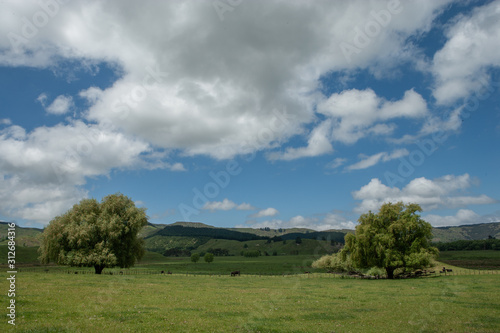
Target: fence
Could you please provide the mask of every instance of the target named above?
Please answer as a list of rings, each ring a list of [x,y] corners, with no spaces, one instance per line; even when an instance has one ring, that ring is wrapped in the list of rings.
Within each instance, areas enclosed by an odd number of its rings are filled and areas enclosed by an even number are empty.
[[[105,269],[101,275],[130,275],[134,276],[139,275],[171,275],[221,277],[226,276],[230,276],[230,272],[224,273],[190,272],[183,272],[179,271],[173,272],[159,270],[143,269]],[[297,273],[287,272],[279,274],[274,273],[272,274],[263,272],[261,273],[246,273],[242,272],[241,276],[270,277],[288,277],[297,276],[306,278],[323,277],[348,279],[351,278],[368,278],[375,279],[374,277],[358,275],[352,275],[332,273]],[[95,275],[94,268],[82,269],[63,269],[60,267],[45,268],[41,267],[27,267],[18,269],[18,273],[32,272],[39,273],[62,274],[72,274]],[[453,268],[452,270],[444,271],[436,271],[418,276],[416,277],[458,276],[469,275],[500,275],[500,270],[483,270],[461,269]]]

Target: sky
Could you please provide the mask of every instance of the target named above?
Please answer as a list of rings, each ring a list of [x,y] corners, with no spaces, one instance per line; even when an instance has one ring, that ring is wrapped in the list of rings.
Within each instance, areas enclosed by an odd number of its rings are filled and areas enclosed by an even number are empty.
[[[378,1],[312,1],[228,0],[152,1],[4,0],[0,4],[0,220],[17,222],[21,226],[42,227],[86,197],[100,200],[108,194],[122,193],[147,210],[150,222],[167,224],[179,221],[201,222],[218,227],[353,229],[360,215],[377,209],[386,202],[420,203],[422,217],[436,227],[500,221],[500,143],[500,1]]]

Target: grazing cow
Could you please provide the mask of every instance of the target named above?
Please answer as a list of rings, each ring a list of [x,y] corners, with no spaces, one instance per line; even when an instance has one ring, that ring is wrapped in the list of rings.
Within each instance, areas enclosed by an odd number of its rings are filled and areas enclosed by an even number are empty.
[[[165,273],[162,269],[161,274],[165,274]]]
[[[236,276],[236,275],[240,276],[240,271],[239,270],[237,271],[233,271],[231,272],[231,276]]]
[[[171,275],[172,273],[173,272],[167,271],[167,274]]]
[[[446,269],[446,272],[452,272],[452,269]]]
[[[310,272],[309,271],[305,271],[304,274],[310,274]]]

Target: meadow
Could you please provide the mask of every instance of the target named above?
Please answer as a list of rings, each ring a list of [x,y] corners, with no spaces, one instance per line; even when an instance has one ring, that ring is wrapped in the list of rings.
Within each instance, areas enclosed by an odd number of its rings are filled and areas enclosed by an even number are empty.
[[[485,269],[489,270],[493,269],[498,270],[500,269],[500,251],[496,250],[482,250],[480,251],[442,251],[439,256],[439,260],[444,263],[460,267],[472,269],[477,270]]]
[[[454,270],[453,275],[438,274],[422,278],[394,280],[370,280],[345,277],[318,271],[311,274],[302,274],[315,257],[305,255],[249,258],[237,257],[216,257],[214,263],[191,263],[188,258],[168,258],[149,252],[140,264],[129,270],[121,270],[126,274],[74,274],[75,268],[49,266],[21,268],[17,274],[16,289],[16,331],[21,332],[356,332],[500,332],[500,275],[498,271],[482,271],[482,275],[468,275],[471,271],[447,265]],[[5,318],[0,324],[0,332],[14,331]],[[7,306],[9,300],[5,291],[0,296],[0,303]],[[230,277],[229,271],[241,268],[242,276]],[[7,279],[1,279],[0,290],[8,291]],[[173,274],[158,274],[160,270],[170,270]],[[120,269],[104,270],[117,273]]]
[[[430,277],[426,278],[399,280],[371,280],[335,278],[329,274],[280,276],[243,276],[239,277],[188,275],[74,275],[26,272],[18,274],[16,305],[17,309],[16,332],[356,332],[498,332],[500,328],[500,275]],[[5,332],[12,329],[5,319],[0,324],[0,331]],[[3,292],[0,298],[1,304],[8,304],[7,296]],[[3,291],[7,286],[3,280],[0,285]]]

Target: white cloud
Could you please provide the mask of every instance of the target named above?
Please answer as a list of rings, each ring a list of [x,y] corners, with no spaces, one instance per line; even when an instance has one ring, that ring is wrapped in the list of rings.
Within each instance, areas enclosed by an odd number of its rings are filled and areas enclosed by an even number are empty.
[[[335,169],[341,166],[346,163],[347,159],[345,158],[336,158],[325,166],[327,167],[325,168],[334,169]]]
[[[13,125],[0,131],[0,211],[3,215],[46,223],[52,218],[68,209],[88,193],[79,186],[86,184],[86,178],[107,175],[112,168],[133,168],[154,166],[175,169],[183,169],[182,165],[177,163],[172,165],[168,163],[162,165],[161,161],[157,161],[149,145],[143,141],[128,137],[121,133],[96,125],[87,125],[79,120],[71,124],[37,128],[28,133],[21,127]]]
[[[287,161],[305,157],[312,157],[321,155],[331,153],[333,152],[333,148],[330,142],[331,121],[327,120],[322,123],[313,129],[308,140],[308,144],[306,147],[294,148],[288,147],[284,153],[274,152],[267,154],[267,158],[270,160],[287,160]]]
[[[475,213],[474,211],[466,209],[459,209],[455,215],[447,216],[443,216],[431,214],[422,217],[425,221],[429,222],[432,226],[436,227],[449,226],[456,226],[474,224],[491,222],[486,218]]]
[[[476,205],[491,204],[498,201],[485,195],[474,196],[464,195],[460,195],[467,189],[475,183],[467,173],[459,176],[449,175],[432,180],[427,179],[424,177],[414,179],[403,188],[389,187],[381,183],[379,179],[374,178],[366,185],[357,190],[352,193],[353,198],[362,202],[354,209],[358,213],[364,213],[369,210],[376,211],[385,202],[395,202],[402,201],[406,203],[416,203],[420,204],[423,210],[427,211],[440,208],[453,208],[464,207],[470,205]]]
[[[384,152],[379,153],[369,156],[361,156],[362,160],[345,168],[350,171],[355,170],[365,169],[373,166],[381,162],[387,162],[394,159],[405,156],[409,154],[408,150],[404,149],[396,149],[392,153]]]
[[[0,40],[0,64],[10,66],[57,67],[59,61],[79,61],[92,65],[105,62],[120,71],[121,77],[111,86],[101,91],[92,87],[81,92],[80,96],[88,99],[91,106],[86,114],[89,120],[114,124],[127,135],[134,135],[156,146],[167,149],[178,149],[187,155],[205,154],[217,158],[230,158],[234,155],[272,148],[303,132],[304,126],[316,120],[313,109],[322,96],[317,91],[320,76],[330,72],[363,68],[390,68],[407,59],[401,56],[409,36],[430,30],[433,19],[448,1],[434,1],[401,3],[388,22],[381,25],[372,15],[388,8],[386,0],[372,1],[368,5],[363,1],[338,2],[322,1],[313,6],[301,1],[246,1],[236,10],[227,13],[222,23],[211,2],[105,1],[68,2],[60,5],[48,24],[37,30],[35,36],[25,37],[18,45],[8,38]],[[400,102],[382,101],[383,107],[370,110],[384,115],[374,123],[352,124],[353,118],[348,116],[335,117],[334,139],[353,143],[367,131],[377,135],[389,135],[396,127],[381,122],[397,117],[416,117],[426,109],[417,93],[410,90]],[[22,36],[23,21],[19,17],[30,18],[41,9],[37,2],[8,3],[0,15],[0,34]],[[320,129],[312,131],[307,148],[290,148],[282,157],[287,159],[319,155],[334,151],[327,139],[331,136]],[[358,28],[374,22],[380,27],[376,36],[355,55],[348,60],[339,45],[343,42],[353,43]],[[283,126],[269,126],[277,121],[271,111],[284,108],[290,114],[288,123]],[[65,108],[54,106],[53,111],[62,113]],[[203,26],[203,34],[198,33]]]
[[[202,208],[202,209],[207,210],[216,211],[214,210],[219,210],[226,211],[235,209],[238,210],[253,210],[256,208],[247,203],[237,204],[230,200],[226,198],[221,201],[206,202]]]
[[[10,119],[6,118],[2,119],[0,117],[0,125],[11,125],[12,123],[12,121]]]
[[[73,98],[71,96],[61,95],[55,98],[50,105],[46,106],[48,97],[44,92],[38,96],[37,100],[42,104],[47,113],[57,115],[61,115],[66,113],[70,111],[74,106]]]
[[[498,51],[500,47],[500,11],[500,1],[491,1],[493,2],[475,9],[469,16],[461,16],[446,32],[447,41],[443,48],[434,55],[432,71],[435,76],[437,82],[433,93],[438,103],[443,104],[450,104],[459,99],[467,97],[471,93],[485,89],[489,79],[485,72],[488,68],[500,66],[500,55]]]
[[[251,215],[250,217],[255,218],[266,217],[275,216],[279,214],[279,212],[277,209],[270,207],[265,209],[264,209],[256,213]]]
[[[332,140],[339,141],[345,143],[352,144],[371,133],[377,135],[389,135],[395,129],[395,125],[382,123],[383,122],[398,118],[421,118],[427,116],[428,112],[426,103],[422,96],[417,93],[413,90],[409,90],[405,92],[403,99],[396,101],[388,101],[377,96],[373,90],[369,89],[363,90],[352,89],[337,93],[332,94],[329,98],[318,105],[318,112],[319,112],[329,117],[334,121],[333,125]]]

